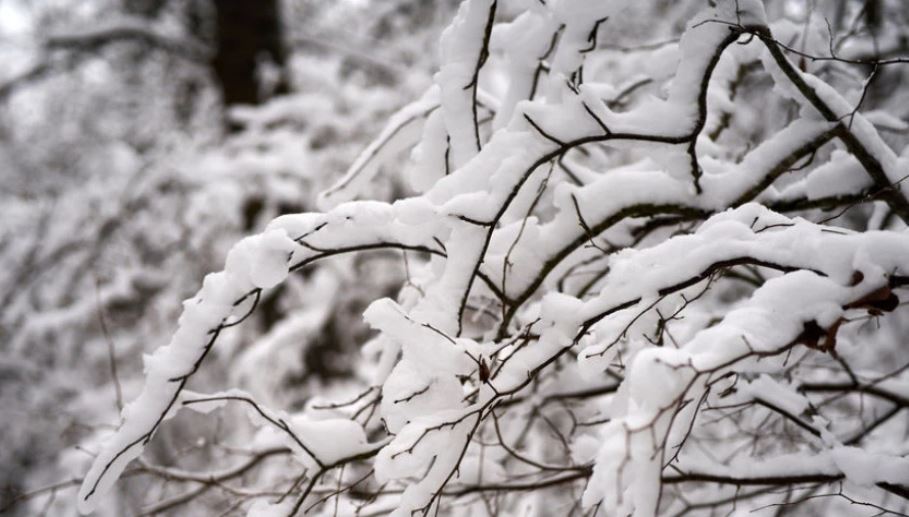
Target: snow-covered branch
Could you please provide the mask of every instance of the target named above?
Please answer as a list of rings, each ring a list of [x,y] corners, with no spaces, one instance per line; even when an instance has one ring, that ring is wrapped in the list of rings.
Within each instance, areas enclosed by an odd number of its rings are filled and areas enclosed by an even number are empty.
[[[643,516],[743,504],[773,504],[776,488],[840,486],[840,494],[897,512],[906,510],[909,481],[905,442],[877,448],[868,438],[906,431],[896,415],[907,407],[903,296],[909,281],[909,203],[901,186],[908,163],[849,100],[865,90],[842,92],[816,74],[796,67],[785,54],[795,26],[767,21],[763,4],[755,0],[720,1],[691,20],[679,41],[644,50],[676,71],[647,69],[633,54],[599,42],[616,27],[623,3],[539,1],[507,21],[499,1],[466,0],[442,39],[441,68],[425,97],[401,109],[321,201],[326,212],[279,216],[262,234],[244,239],[230,251],[223,271],[207,276],[199,293],[187,302],[172,341],[146,360],[146,388],[123,412],[120,428],[106,443],[81,485],[79,509],[89,512],[179,408],[237,403],[248,408],[261,441],[289,449],[295,461],[281,497],[248,505],[251,515],[299,514],[335,497],[342,511],[430,515],[438,511],[507,514],[565,506],[570,513]],[[269,409],[244,392],[192,395],[186,388],[222,335],[243,322],[270,290],[315,261],[379,249],[402,255],[408,278],[399,292],[372,302],[362,315],[376,333],[364,346],[363,392],[345,402],[319,400],[298,411]],[[411,183],[411,195],[393,202],[357,201],[381,171],[398,172]],[[754,120],[775,92],[791,116],[756,133],[747,126]],[[844,222],[843,213],[869,206],[872,213]],[[737,497],[744,485],[760,488]],[[400,159],[411,148],[414,161]]]

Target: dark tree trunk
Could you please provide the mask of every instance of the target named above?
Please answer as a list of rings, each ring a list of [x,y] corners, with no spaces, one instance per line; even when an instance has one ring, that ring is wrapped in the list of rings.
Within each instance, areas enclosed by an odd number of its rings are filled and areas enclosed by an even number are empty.
[[[286,59],[281,33],[281,24],[278,0],[213,0],[216,13],[216,52],[212,61],[212,67],[217,79],[225,106],[240,104],[256,104],[262,101],[257,73],[257,63],[264,57],[270,60],[283,71]],[[286,83],[283,76],[277,85],[275,93],[286,91]]]

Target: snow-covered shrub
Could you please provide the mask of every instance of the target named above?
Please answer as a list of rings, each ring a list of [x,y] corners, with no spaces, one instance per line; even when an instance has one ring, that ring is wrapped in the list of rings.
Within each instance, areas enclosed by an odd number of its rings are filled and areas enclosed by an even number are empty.
[[[396,114],[345,176],[319,198],[324,211],[277,217],[263,233],[243,239],[228,253],[224,270],[207,276],[199,293],[187,301],[172,340],[145,359],[146,387],[123,411],[120,428],[108,437],[81,484],[77,504],[85,513],[97,507],[119,477],[154,472],[182,489],[163,498],[156,511],[170,510],[210,489],[224,494],[224,510],[260,515],[435,515],[674,514],[738,511],[797,504],[824,516],[859,507],[905,513],[909,488],[905,413],[909,372],[904,340],[909,322],[900,299],[909,282],[909,201],[901,185],[909,165],[874,126],[899,127],[891,115],[861,111],[868,84],[849,67],[866,61],[834,59],[823,20],[769,22],[758,0],[720,0],[690,20],[680,40],[634,49],[603,43],[622,31],[623,2],[530,2],[498,24],[496,0],[466,0],[440,40],[442,64],[429,91]],[[362,315],[374,331],[355,370],[363,391],[339,397],[310,392],[300,408],[226,386],[219,393],[192,392],[192,383],[225,336],[234,332],[272,290],[319,260],[380,250],[397,254],[406,280],[393,296],[373,301]],[[237,463],[211,471],[164,470],[136,460],[161,430],[189,412],[222,412],[229,428],[244,426],[243,413],[259,431],[229,445]],[[367,200],[372,179],[382,170],[404,175],[413,192],[394,203]],[[265,367],[247,373],[267,387],[271,370]],[[306,303],[318,308],[320,290]]]

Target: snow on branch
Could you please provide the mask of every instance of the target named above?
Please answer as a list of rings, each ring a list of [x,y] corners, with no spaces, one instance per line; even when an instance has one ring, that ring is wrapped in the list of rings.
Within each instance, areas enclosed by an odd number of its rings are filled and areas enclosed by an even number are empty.
[[[907,163],[832,85],[790,63],[757,0],[721,1],[691,20],[678,44],[670,44],[675,74],[642,79],[635,57],[600,44],[624,3],[540,1],[508,21],[495,0],[466,0],[441,40],[441,69],[425,96],[399,111],[341,179],[321,197],[327,212],[280,216],[262,234],[242,240],[229,254],[223,271],[207,276],[199,293],[186,302],[173,340],[146,359],[146,385],[92,466],[79,491],[79,511],[89,512],[179,407],[237,403],[276,438],[266,445],[288,447],[304,469],[279,500],[249,504],[250,514],[294,514],[323,504],[319,492],[344,501],[345,508],[404,516],[452,510],[459,503],[478,514],[564,506],[573,511],[640,516],[769,501],[773,488],[840,483],[840,496],[855,489],[866,499],[904,509],[909,486],[903,454],[869,447],[865,440],[907,407],[905,367],[878,360],[899,349],[906,314],[900,298],[909,283],[909,205],[900,185]],[[398,295],[373,301],[362,316],[377,334],[364,348],[366,389],[351,401],[311,405],[297,413],[270,410],[237,390],[201,397],[185,390],[219,337],[254,311],[263,294],[309,264],[335,256],[377,250],[402,254],[409,283]],[[769,72],[775,91],[797,102],[800,111],[753,142],[744,128],[744,76]],[[409,178],[414,195],[391,203],[358,200],[381,168]],[[837,222],[841,214],[879,199],[894,217],[871,224]],[[868,420],[860,407],[867,395],[892,406]],[[817,394],[835,392],[853,412],[841,420],[838,407]],[[763,486],[738,501],[726,486]],[[406,164],[399,154],[413,148],[413,161]],[[756,459],[743,460],[749,442]]]

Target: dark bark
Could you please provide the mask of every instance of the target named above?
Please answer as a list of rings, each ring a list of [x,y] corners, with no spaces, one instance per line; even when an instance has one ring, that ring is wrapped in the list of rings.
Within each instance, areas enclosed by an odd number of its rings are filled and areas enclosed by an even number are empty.
[[[257,63],[263,58],[267,58],[283,70],[286,60],[286,55],[283,44],[279,8],[277,0],[214,0],[217,24],[216,49],[211,65],[217,80],[225,106],[241,104],[256,104],[262,101],[257,73]],[[274,93],[286,92],[286,82],[282,77]]]

